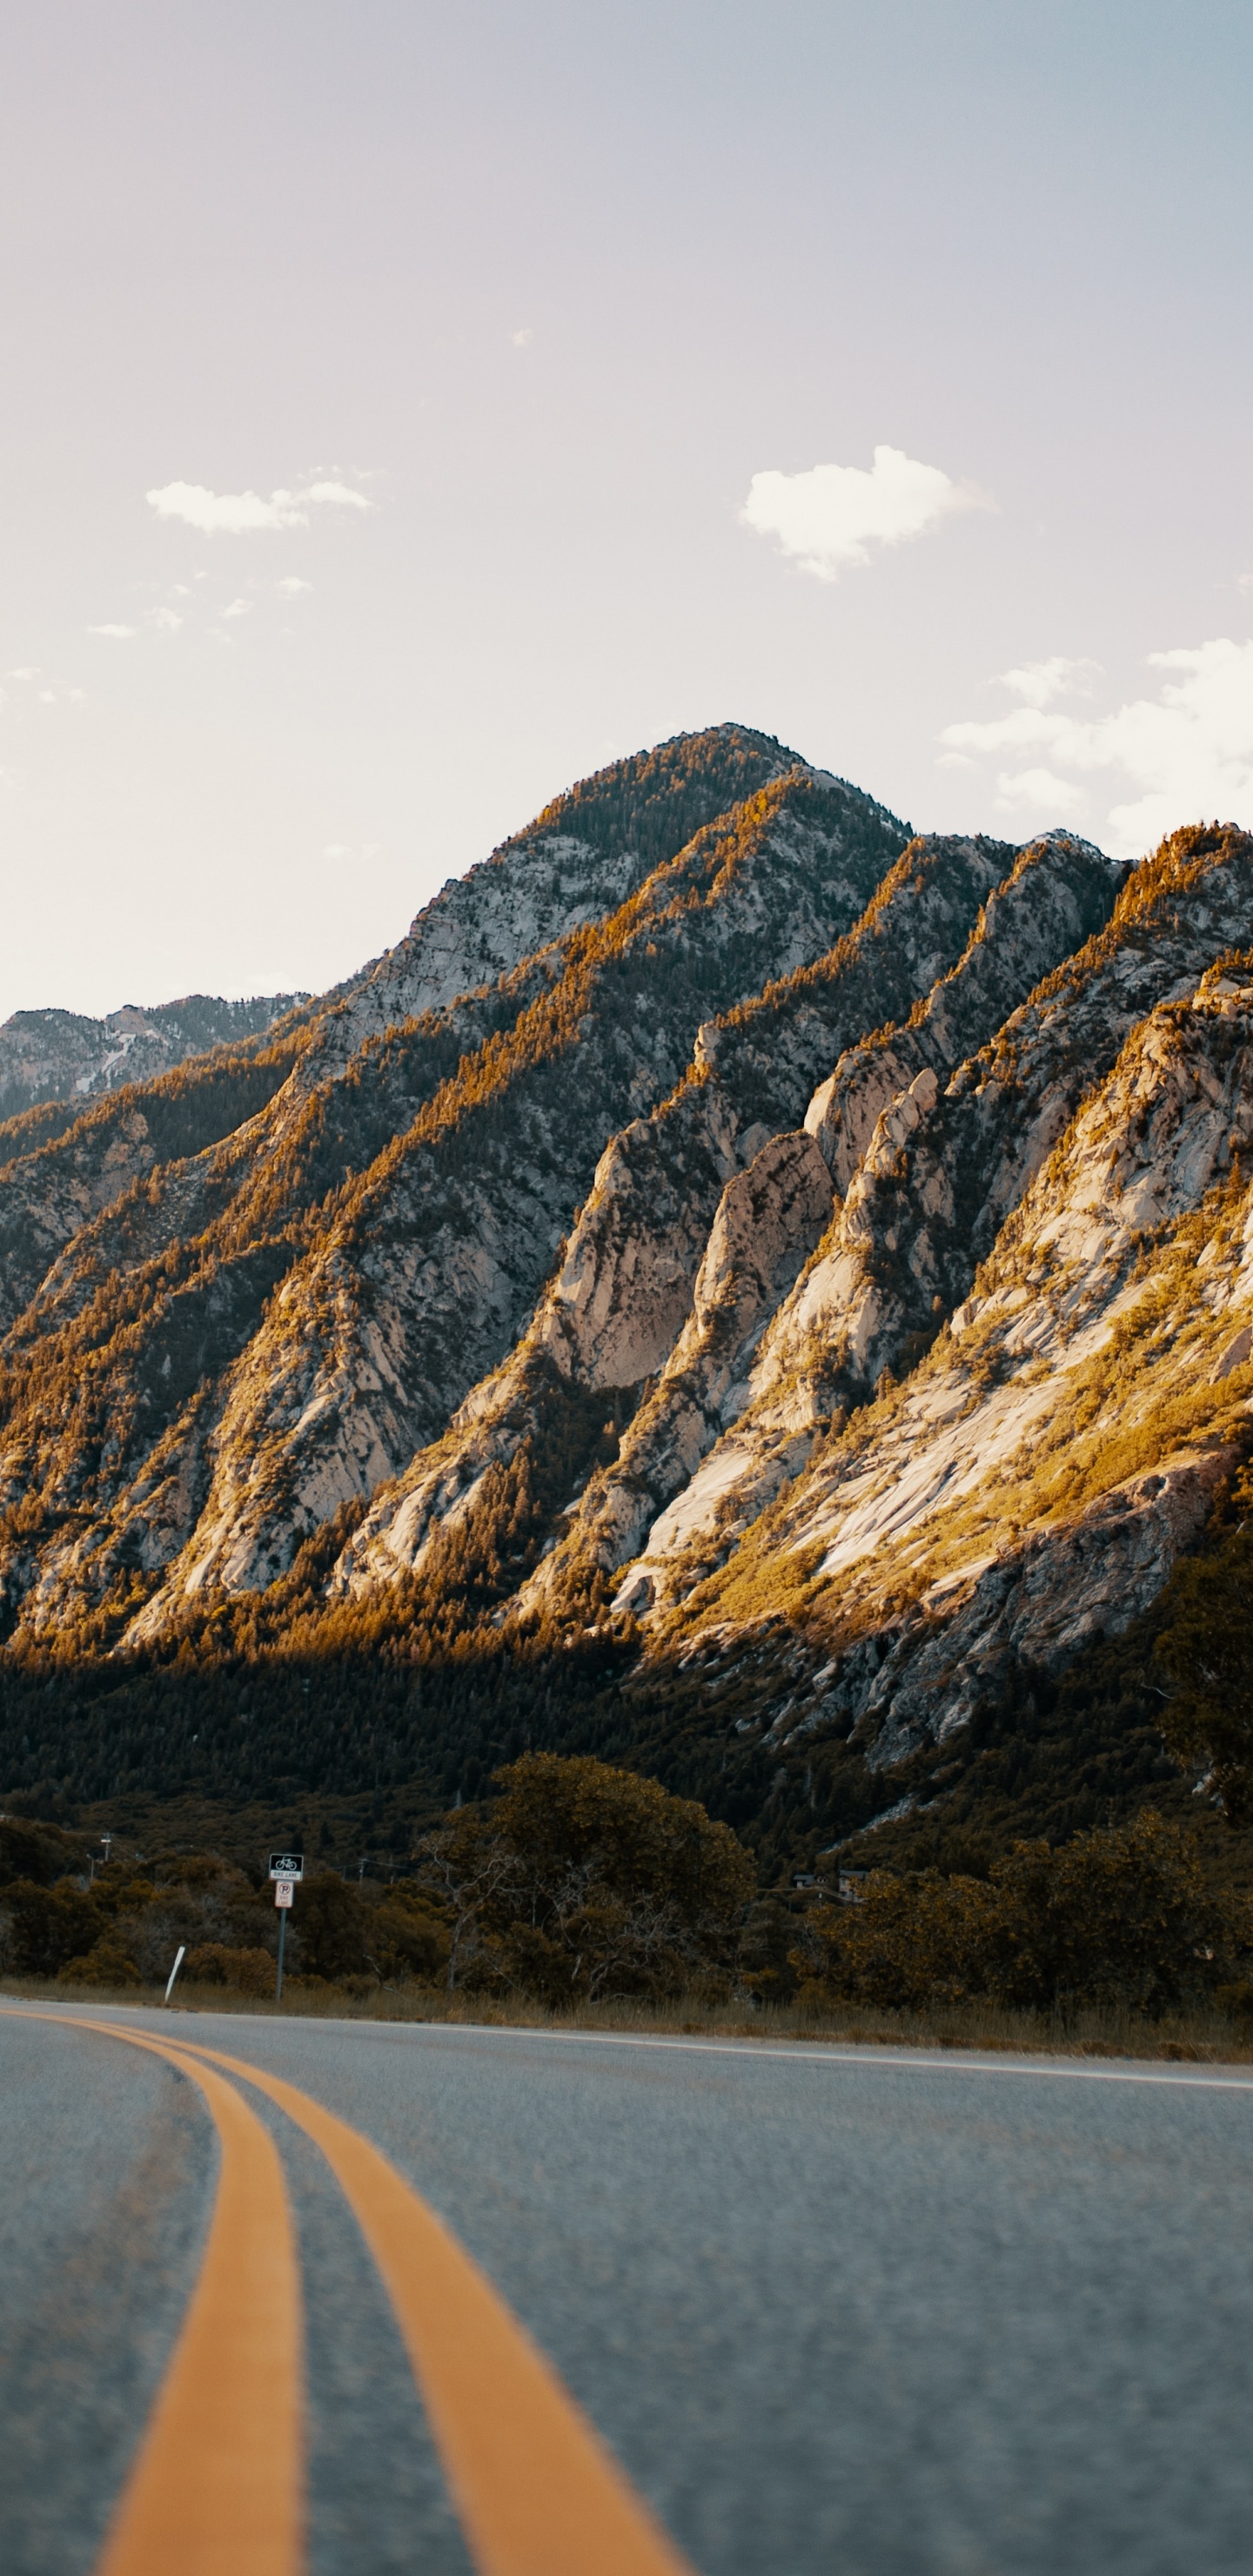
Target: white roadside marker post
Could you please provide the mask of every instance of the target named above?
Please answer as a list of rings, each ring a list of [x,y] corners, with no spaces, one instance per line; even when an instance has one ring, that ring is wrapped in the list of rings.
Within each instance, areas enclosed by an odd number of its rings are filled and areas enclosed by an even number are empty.
[[[286,1921],[287,1912],[292,1907],[295,1883],[303,1877],[303,1853],[272,1852],[269,1857],[269,1876],[275,1885],[275,1907],[280,1910],[279,1944],[277,1962],[275,2000],[280,2004],[282,1995]]]
[[[182,1963],[186,1953],[186,1945],[180,1945],[168,1980],[165,1992],[165,2004],[168,2006],[173,1988]]]

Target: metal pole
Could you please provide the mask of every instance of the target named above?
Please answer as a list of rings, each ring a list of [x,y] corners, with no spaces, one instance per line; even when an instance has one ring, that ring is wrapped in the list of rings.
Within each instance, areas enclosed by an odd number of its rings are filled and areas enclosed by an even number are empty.
[[[280,1910],[280,1932],[277,1965],[276,1990],[276,2003],[281,2002],[282,1991],[286,1917],[286,1910]]]
[[[180,1967],[185,1956],[186,1945],[180,1945],[172,1968],[165,1992],[165,2004],[169,2004],[170,1998]]]

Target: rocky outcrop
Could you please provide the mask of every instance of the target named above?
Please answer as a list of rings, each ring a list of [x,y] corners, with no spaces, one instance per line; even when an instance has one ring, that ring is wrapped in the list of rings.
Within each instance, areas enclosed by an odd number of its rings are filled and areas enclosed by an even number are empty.
[[[1015,859],[1006,844],[932,837],[913,841],[874,892],[859,922],[824,956],[780,979],[762,996],[698,1027],[690,1068],[651,1117],[633,1120],[606,1148],[562,1262],[515,1357],[483,1388],[428,1457],[421,1452],[395,1486],[379,1492],[335,1579],[356,1589],[412,1566],[442,1518],[464,1516],[486,1463],[508,1461],[537,1434],[553,1370],[577,1386],[632,1391],[663,1369],[691,1312],[696,1280],[727,1184],[769,1141],[773,1128],[798,1124],[817,1077],[857,1032],[910,1010],[961,953],[987,899]],[[615,1566],[672,1488],[684,1444],[652,1436],[658,1398],[628,1430],[618,1473],[595,1478],[528,1600],[553,1599],[576,1563]],[[652,1469],[671,1457],[659,1491],[640,1481],[645,1453]],[[1109,903],[1108,870],[1101,861],[1101,892]]]
[[[764,1338],[742,1417],[651,1531],[643,1551],[652,1597],[659,1605],[689,1591],[699,1568],[726,1551],[804,1464],[815,1439],[849,1407],[865,1403],[885,1374],[907,1374],[967,1293],[979,1267],[1093,1081],[1112,1066],[1125,1039],[1166,995],[1191,992],[1213,957],[1237,943],[1253,914],[1253,842],[1231,831],[1182,836],[1124,887],[1110,922],[999,1026],[991,1041],[949,1074],[942,1055],[942,1030],[971,1025],[960,992],[969,961],[938,992],[916,1025],[858,1050],[814,1100],[813,1125],[838,1163],[845,1126],[859,1139],[890,1065],[911,1081],[880,1112],[826,1239]],[[1025,870],[1016,890],[1025,909],[1032,879]]]
[[[302,1088],[322,1083],[366,1044],[408,1020],[443,1011],[461,997],[491,986],[571,931],[606,918],[707,824],[787,772],[794,758],[774,739],[738,726],[722,726],[700,735],[679,737],[584,780],[544,809],[535,822],[461,877],[450,879],[415,918],[406,937],[328,1002],[318,1021],[315,1043],[302,1067]]]
[[[961,1050],[996,1028],[1039,974],[1109,916],[1120,874],[1092,847],[1059,833],[1016,854],[997,848],[1003,877],[985,892],[958,959],[918,994],[902,1025],[881,1008],[892,981],[881,970],[895,927],[895,898],[877,907],[872,937],[845,960],[845,1000],[858,999],[863,1024],[878,1034],[842,1049],[835,1069],[812,1095],[804,1117],[838,1186],[847,1188],[885,1102],[893,1129],[916,1122],[919,1097],[932,1102]],[[609,1570],[640,1550],[650,1523],[657,1522],[643,1566],[618,1595],[621,1606],[639,1608],[655,1598],[654,1561],[686,1550],[706,1519],[729,1541],[800,1466],[840,1400],[832,1385],[832,1355],[811,1328],[804,1300],[823,1273],[820,1258],[793,1297],[756,1311],[753,1340],[743,1353],[743,1375],[719,1397],[719,1410],[694,1413],[676,1387],[659,1389],[627,1437],[618,1466],[597,1478],[538,1588],[548,1590],[581,1555]],[[917,903],[942,844],[911,847],[900,867]],[[699,1463],[723,1432],[752,1407],[753,1418],[704,1470]],[[992,844],[949,845],[950,864],[956,853],[991,857]],[[683,1419],[669,1430],[667,1407],[673,1399]],[[874,996],[857,982],[868,969],[874,976]],[[831,1032],[835,1052],[849,1022]],[[906,877],[919,848],[919,875]],[[909,996],[893,992],[898,1009]],[[945,867],[936,882],[952,883]]]
[[[1232,831],[1199,852],[1191,840],[1153,870],[1136,871],[1107,926],[1054,975],[943,1083],[916,1078],[882,1117],[850,1181],[839,1219],[776,1346],[779,1365],[787,1368],[787,1332],[820,1333],[836,1359],[833,1381],[848,1401],[864,1398],[885,1370],[906,1365],[935,1330],[935,1316],[951,1312],[1091,1084],[1110,1069],[1127,1034],[1160,1002],[1191,989],[1216,956],[1246,938],[1253,911],[1253,843]]]
[[[1240,1174],[1253,1145],[1253,976],[1226,962],[1203,977],[1193,994],[1150,1013],[1036,1177],[965,1303],[913,1374],[825,1443],[755,1539],[711,1573],[689,1563],[683,1630],[709,1631],[721,1655],[733,1652],[738,1625],[761,1619],[782,1587],[804,1611],[821,1682],[788,1710],[783,1725],[852,1727],[880,1767],[966,1723],[982,1695],[996,1695],[1013,1663],[1057,1671],[1086,1642],[1121,1633],[1158,1592],[1180,1554],[1197,1541],[1217,1492],[1253,1443],[1253,1196]]]

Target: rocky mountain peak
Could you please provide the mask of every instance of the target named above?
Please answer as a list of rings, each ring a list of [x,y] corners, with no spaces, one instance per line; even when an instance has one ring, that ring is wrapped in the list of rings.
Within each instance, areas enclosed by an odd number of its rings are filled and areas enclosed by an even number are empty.
[[[385,1652],[434,1673],[471,1653],[503,1660],[524,1700],[529,1657],[603,1639],[660,1707],[696,1673],[706,1708],[733,1707],[761,1768],[852,1743],[866,1781],[948,1743],[1028,1667],[1052,1674],[1154,1601],[1253,1444],[1253,1207],[1243,1175],[1253,1142],[1253,840],[1233,825],[1189,826],[1128,875],[1079,836],[914,835],[879,803],[753,730],[730,724],[670,741],[583,780],[422,909],[399,946],[327,997],[33,1128],[19,1119],[0,1178],[0,1579],[12,1655],[88,1654],[123,1672],[219,1654]],[[110,1042],[202,1041],[208,1020],[121,1013]]]

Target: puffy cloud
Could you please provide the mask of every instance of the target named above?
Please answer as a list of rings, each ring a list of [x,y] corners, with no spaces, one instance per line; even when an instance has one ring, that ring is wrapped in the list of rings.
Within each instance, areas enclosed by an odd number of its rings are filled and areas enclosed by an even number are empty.
[[[310,484],[302,493],[295,496],[297,500],[323,506],[347,507],[365,512],[374,506],[362,493],[335,480],[318,480]]]
[[[1088,695],[1092,678],[1098,675],[1100,666],[1089,659],[1071,659],[1058,655],[1043,661],[1014,667],[1002,675],[998,685],[1007,689],[1033,707],[1045,707],[1057,697],[1075,691]]]
[[[279,592],[290,596],[310,592],[313,587],[312,583],[297,576],[288,576],[279,580],[276,586]]]
[[[1080,811],[1093,812],[1126,781],[1132,793],[1108,805],[1102,838],[1119,855],[1138,856],[1174,827],[1203,815],[1253,823],[1253,643],[1223,639],[1151,655],[1148,666],[1163,674],[1157,697],[1138,697],[1104,716],[1084,717],[1038,700],[989,721],[950,725],[941,738],[951,756],[964,763],[1000,757],[997,786],[1004,802],[1074,818]],[[1104,790],[1085,784],[1107,773]]]
[[[148,492],[145,497],[160,519],[182,521],[204,533],[245,533],[308,526],[311,508],[333,507],[367,511],[373,506],[365,496],[338,480],[316,480],[296,491],[278,489],[266,499],[250,491],[218,495],[205,486],[178,481]]]
[[[842,570],[867,563],[872,548],[894,545],[916,537],[954,513],[991,505],[974,488],[956,483],[938,467],[922,464],[892,446],[878,445],[869,471],[827,463],[792,475],[772,470],[754,474],[741,519],[759,534],[777,537],[781,553],[798,561],[801,569],[825,580],[836,580]]]
[[[88,628],[88,632],[98,636],[115,640],[127,640],[134,637],[136,629],[128,624],[113,622],[93,625]]]
[[[180,614],[165,606],[160,606],[151,613],[151,622],[160,631],[170,633],[178,631],[184,622]]]
[[[231,619],[238,619],[246,616],[252,612],[253,602],[240,596],[227,605],[221,612],[224,618]]]
[[[534,336],[532,328],[527,326],[510,333],[511,345],[519,349],[524,348],[530,344]]]

